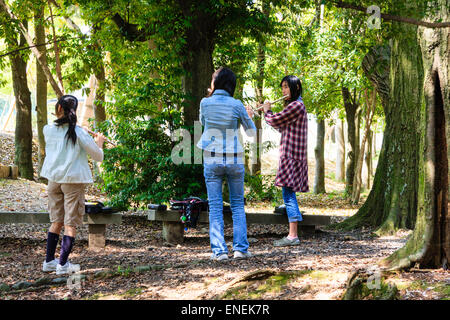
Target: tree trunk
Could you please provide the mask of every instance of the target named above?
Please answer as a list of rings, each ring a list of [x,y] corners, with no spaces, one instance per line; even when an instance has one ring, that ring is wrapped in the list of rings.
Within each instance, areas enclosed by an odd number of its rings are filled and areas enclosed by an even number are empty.
[[[336,121],[335,132],[337,152],[336,153],[336,168],[335,177],[336,181],[344,181],[345,179],[345,146],[344,131],[343,127],[344,127],[343,121],[339,118]]]
[[[95,85],[95,99],[93,104],[94,114],[94,121],[95,119],[94,126],[97,127],[101,123],[106,120],[105,101],[105,95],[106,91],[105,84],[106,79],[105,74],[105,70],[104,66],[103,61],[100,60],[97,65],[97,66],[94,70],[95,80],[96,78]]]
[[[214,71],[212,56],[214,45],[215,34],[213,21],[203,13],[199,13],[191,10],[190,2],[183,3],[183,12],[185,16],[193,17],[192,26],[186,33],[186,39],[185,58],[183,62],[183,67],[185,71],[185,75],[183,78],[183,85],[184,91],[187,96],[186,103],[184,107],[184,117],[185,125],[193,127],[194,121],[199,121],[199,107],[201,99],[207,95],[207,88],[209,88],[211,83],[211,78]]]
[[[257,73],[255,91],[257,102],[259,104],[263,103],[264,98],[263,94],[264,84],[265,50],[265,41],[261,39],[258,45],[257,68]],[[262,141],[262,134],[257,134],[254,138],[255,144],[253,149],[256,154],[253,155],[254,159],[252,162],[251,171],[252,175],[257,175],[255,174],[261,173],[261,153],[260,155],[261,148],[260,148]],[[262,129],[262,118],[261,116],[254,119],[255,126],[257,130],[257,133],[260,133]]]
[[[383,264],[392,269],[407,268],[414,265],[421,268],[442,268],[447,269],[450,258],[450,215],[448,209],[449,174],[448,167],[449,151],[447,146],[450,141],[449,131],[450,127],[450,84],[449,80],[450,72],[450,29],[428,29],[420,27],[417,34],[418,38],[415,45],[420,47],[422,74],[420,87],[422,100],[415,107],[420,110],[420,123],[417,129],[421,132],[417,150],[419,163],[415,174],[418,188],[416,196],[417,208],[417,217],[414,230],[404,247],[398,250],[388,258],[384,260]],[[432,7],[437,9],[432,16],[427,18],[431,21],[448,21],[450,16],[448,11],[450,0],[436,0],[431,3]]]
[[[373,152],[372,153],[373,141],[373,131],[369,129],[368,135],[367,136],[367,140],[365,156],[365,162],[367,170],[367,174],[365,184],[364,184],[366,189],[370,191],[370,186],[372,175],[372,166],[373,166],[372,162],[372,158]]]
[[[33,180],[34,178],[32,156],[32,133],[31,110],[32,106],[31,101],[31,94],[27,82],[27,64],[20,52],[17,52],[10,55],[13,88],[16,102],[16,116],[15,139],[15,163],[18,167],[20,176],[26,179]],[[15,48],[24,46],[26,42],[22,34],[20,35],[20,39],[18,43],[16,39],[17,34],[13,37],[7,37],[8,44],[11,52]],[[21,23],[26,26],[28,22],[25,21]]]
[[[400,227],[416,227],[404,246],[382,262],[385,267],[392,269],[407,268],[414,265],[423,268],[447,268],[450,255],[450,218],[448,210],[448,182],[449,178],[448,165],[449,152],[447,146],[450,141],[449,130],[450,110],[449,77],[450,73],[449,64],[450,59],[449,42],[449,29],[429,29],[400,25],[395,32],[397,36],[393,41],[390,76],[391,89],[389,102],[385,108],[386,124],[383,144],[371,194],[365,204],[356,215],[344,222],[346,226],[364,225],[377,226],[379,232],[394,231]],[[433,21],[448,20],[449,0],[435,0],[431,5],[436,15],[428,18]]]
[[[347,153],[348,161],[347,159],[346,174],[346,193],[350,195],[352,194],[356,160],[358,153],[359,149],[359,141],[357,141],[357,136],[356,132],[357,128],[357,118],[358,104],[355,100],[356,97],[354,95],[353,100],[348,88],[342,87],[342,92],[345,110],[346,112],[347,129],[347,133],[349,145],[349,149]]]
[[[43,127],[48,124],[47,111],[47,79],[38,61],[36,61],[36,103],[37,125],[38,141],[39,145],[38,154],[39,167],[38,165],[39,175],[38,173],[39,179],[44,179],[39,176],[45,157],[45,141],[43,133]],[[35,11],[35,27],[36,43],[45,43],[46,40],[44,22],[43,20],[44,16],[44,6],[42,5]],[[39,46],[38,49],[46,62],[46,46]]]
[[[265,70],[266,58],[266,39],[262,35],[258,42],[257,68],[256,85],[255,92],[256,90],[256,99],[259,104],[263,103],[264,97],[263,93],[264,89]],[[261,174],[262,140],[262,116],[255,119],[254,121],[257,132],[257,134],[254,139],[255,139],[255,145],[253,149],[256,153],[254,156],[256,157],[255,161],[252,163],[251,170],[252,175]],[[270,8],[267,1],[263,0],[261,6],[262,4],[262,11],[265,16],[268,17],[270,13]],[[262,111],[258,113],[262,115]]]
[[[372,96],[370,101],[366,93],[366,107],[365,128],[360,149],[361,151],[358,156],[355,172],[353,185],[352,200],[352,204],[357,204],[359,201],[362,182],[362,171],[364,156],[364,151],[367,138],[369,134],[371,123],[373,118],[373,114],[376,106],[376,92],[377,91],[373,90]]]
[[[33,42],[31,37],[28,33],[27,26],[26,28],[26,23],[22,23],[10,10],[8,6],[4,0],[0,0],[0,10],[4,12],[10,19],[12,21],[17,21],[18,28],[25,39],[32,52],[35,56],[53,89],[57,97],[59,98],[63,95],[63,91],[59,87],[52,74],[48,66],[46,59],[40,52],[37,48]]]
[[[383,143],[375,176],[372,189],[365,203],[356,214],[343,222],[340,226],[345,229],[359,228],[365,226],[375,227],[378,234],[388,234],[395,233],[399,228],[412,229],[414,225],[417,205],[416,201],[417,185],[417,168],[418,158],[417,151],[419,135],[417,128],[419,124],[419,110],[422,94],[421,90],[423,73],[420,52],[416,39],[416,26],[401,26],[401,37],[395,40],[391,54],[390,73],[390,95],[387,103],[384,107],[386,124]],[[389,87],[389,84],[383,84],[386,79],[382,72],[377,78],[375,86],[379,92],[381,88]],[[383,63],[381,51],[373,51],[374,60]],[[385,72],[389,69],[385,67]]]
[[[325,120],[317,120],[317,137],[315,151],[315,178],[314,185],[313,189],[315,194],[325,193],[325,172],[324,149],[325,125]]]

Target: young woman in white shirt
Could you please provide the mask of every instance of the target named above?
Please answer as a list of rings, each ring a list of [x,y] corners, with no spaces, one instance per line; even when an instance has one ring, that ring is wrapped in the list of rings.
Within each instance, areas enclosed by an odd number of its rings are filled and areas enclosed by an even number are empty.
[[[46,156],[41,171],[41,176],[48,179],[48,203],[51,226],[47,236],[46,258],[43,264],[43,272],[56,271],[57,275],[78,272],[81,266],[69,263],[68,258],[72,250],[76,234],[76,228],[81,226],[85,208],[85,186],[93,181],[91,172],[88,163],[87,155],[89,154],[92,159],[99,162],[103,161],[103,146],[105,138],[101,133],[96,134],[95,140],[83,129],[76,125],[77,120],[76,113],[78,102],[75,96],[65,95],[59,99],[55,106],[56,119],[53,124],[45,126],[43,130],[46,144]],[[64,235],[62,240],[59,260],[55,259],[55,252],[61,230],[64,225]]]

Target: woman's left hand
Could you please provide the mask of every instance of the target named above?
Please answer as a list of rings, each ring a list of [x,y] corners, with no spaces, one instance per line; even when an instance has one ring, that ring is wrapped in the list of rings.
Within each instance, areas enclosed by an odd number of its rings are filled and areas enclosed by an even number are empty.
[[[260,106],[263,107],[264,113],[269,112],[267,111],[271,110],[271,104],[270,102],[266,102],[262,105]]]
[[[246,106],[246,110],[250,118],[253,118],[254,116],[254,112],[253,110],[250,106]]]

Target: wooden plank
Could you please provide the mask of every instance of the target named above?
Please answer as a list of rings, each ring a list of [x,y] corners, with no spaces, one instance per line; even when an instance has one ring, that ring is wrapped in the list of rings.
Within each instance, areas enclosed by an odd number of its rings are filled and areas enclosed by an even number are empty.
[[[49,214],[46,212],[0,212],[0,223],[27,223],[36,224],[43,223],[41,224],[50,223]],[[101,224],[121,224],[122,218],[122,213],[112,213],[110,214],[84,214],[83,224],[94,224],[92,225]]]
[[[37,212],[36,213],[24,212],[0,212],[0,223],[22,223],[41,224],[50,223],[49,216],[49,214],[45,212],[41,213]]]
[[[10,170],[11,170],[9,166],[0,165],[0,178],[4,179],[9,178],[10,174]]]
[[[95,214],[85,214],[84,217],[84,224],[121,224],[122,220],[122,214],[120,213],[99,213]]]
[[[106,225],[102,224],[89,224],[88,228],[89,232],[88,239],[89,245],[89,249],[96,250],[105,248],[106,240],[105,236],[106,230]]]
[[[269,212],[261,212],[259,213],[246,213],[247,220],[247,224],[288,224],[287,215],[281,214],[276,214]],[[148,210],[148,220],[157,221],[179,222],[181,214],[176,210],[159,211],[153,210]],[[299,225],[312,225],[316,226],[321,225],[329,225],[331,222],[331,217],[323,215],[311,215],[303,214],[303,221],[299,222]],[[199,217],[198,222],[205,223],[209,223],[209,217],[207,212],[201,212]],[[232,223],[231,213],[224,213],[224,223]]]

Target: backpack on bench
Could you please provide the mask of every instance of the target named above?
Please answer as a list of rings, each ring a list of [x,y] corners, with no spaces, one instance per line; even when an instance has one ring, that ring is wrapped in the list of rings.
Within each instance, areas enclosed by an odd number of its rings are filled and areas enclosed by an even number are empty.
[[[103,206],[105,205],[103,203],[99,201],[89,202],[86,201],[85,204],[85,213],[89,214],[106,213],[108,214],[118,212],[118,210],[112,207]]]
[[[170,210],[179,210],[182,214],[180,218],[181,222],[185,224],[186,228],[195,228],[197,225],[198,217],[202,211],[208,211],[208,201],[197,197],[189,197],[182,200],[170,200]]]

